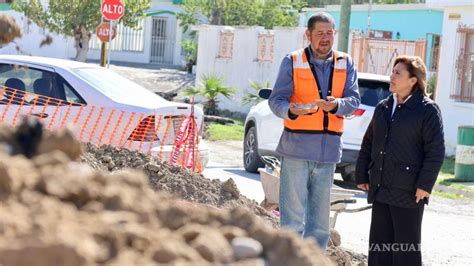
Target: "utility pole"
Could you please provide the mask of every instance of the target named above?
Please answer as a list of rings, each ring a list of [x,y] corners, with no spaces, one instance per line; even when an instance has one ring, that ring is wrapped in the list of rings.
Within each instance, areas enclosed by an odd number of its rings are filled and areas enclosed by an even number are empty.
[[[370,37],[371,20],[372,3],[372,0],[370,0],[369,3],[368,9],[367,28],[366,37]]]
[[[343,52],[347,52],[348,50],[348,46],[349,32],[350,26],[351,4],[351,0],[341,0],[341,16],[339,28],[338,45],[338,50]]]

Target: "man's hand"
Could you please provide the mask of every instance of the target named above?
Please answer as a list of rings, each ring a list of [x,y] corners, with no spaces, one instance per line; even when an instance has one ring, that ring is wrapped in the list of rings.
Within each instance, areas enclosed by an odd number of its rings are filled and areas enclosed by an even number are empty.
[[[364,184],[359,184],[356,186],[360,189],[365,190],[363,191],[368,191],[369,189],[369,184],[367,183],[362,183]]]
[[[337,107],[337,101],[335,97],[331,96],[327,96],[326,100],[321,100],[316,102],[317,105],[325,111],[328,112],[332,110]]]
[[[423,199],[426,198],[427,198],[431,195],[429,193],[419,188],[417,188],[416,193],[416,203],[417,203]]]

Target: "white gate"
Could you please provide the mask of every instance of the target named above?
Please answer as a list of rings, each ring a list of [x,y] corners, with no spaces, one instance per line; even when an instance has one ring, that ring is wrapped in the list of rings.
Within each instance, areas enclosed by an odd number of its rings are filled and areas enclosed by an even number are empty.
[[[176,19],[174,18],[161,16],[159,17],[153,17],[152,21],[151,52],[150,63],[159,64],[173,64],[174,51],[175,45],[176,23]]]

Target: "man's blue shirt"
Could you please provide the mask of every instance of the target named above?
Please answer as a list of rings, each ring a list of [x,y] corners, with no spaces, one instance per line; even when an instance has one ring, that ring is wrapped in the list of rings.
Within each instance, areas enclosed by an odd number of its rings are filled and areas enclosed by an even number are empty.
[[[276,150],[278,154],[296,159],[320,162],[325,163],[336,163],[340,162],[342,151],[342,141],[341,136],[326,134],[306,134],[283,131],[279,144]],[[288,119],[289,101],[293,93],[293,64],[290,54],[283,59],[280,67],[278,76],[271,95],[268,102],[272,112],[281,118]],[[360,97],[357,80],[357,72],[354,67],[353,60],[348,55],[347,60],[347,78],[342,98],[337,99],[338,105],[335,115],[348,115],[354,112],[358,107],[360,103]],[[333,57],[331,53],[326,60],[319,60],[310,55],[310,61],[314,68],[324,99],[327,95],[329,80],[331,75],[333,63]]]

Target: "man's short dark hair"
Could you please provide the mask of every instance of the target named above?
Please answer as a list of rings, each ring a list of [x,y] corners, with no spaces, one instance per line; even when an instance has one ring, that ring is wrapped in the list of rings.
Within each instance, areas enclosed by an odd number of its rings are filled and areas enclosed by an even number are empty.
[[[316,23],[318,22],[331,23],[333,29],[335,29],[335,21],[333,17],[329,14],[325,12],[319,12],[319,13],[312,15],[309,19],[307,24],[307,28],[310,32],[314,28]]]

